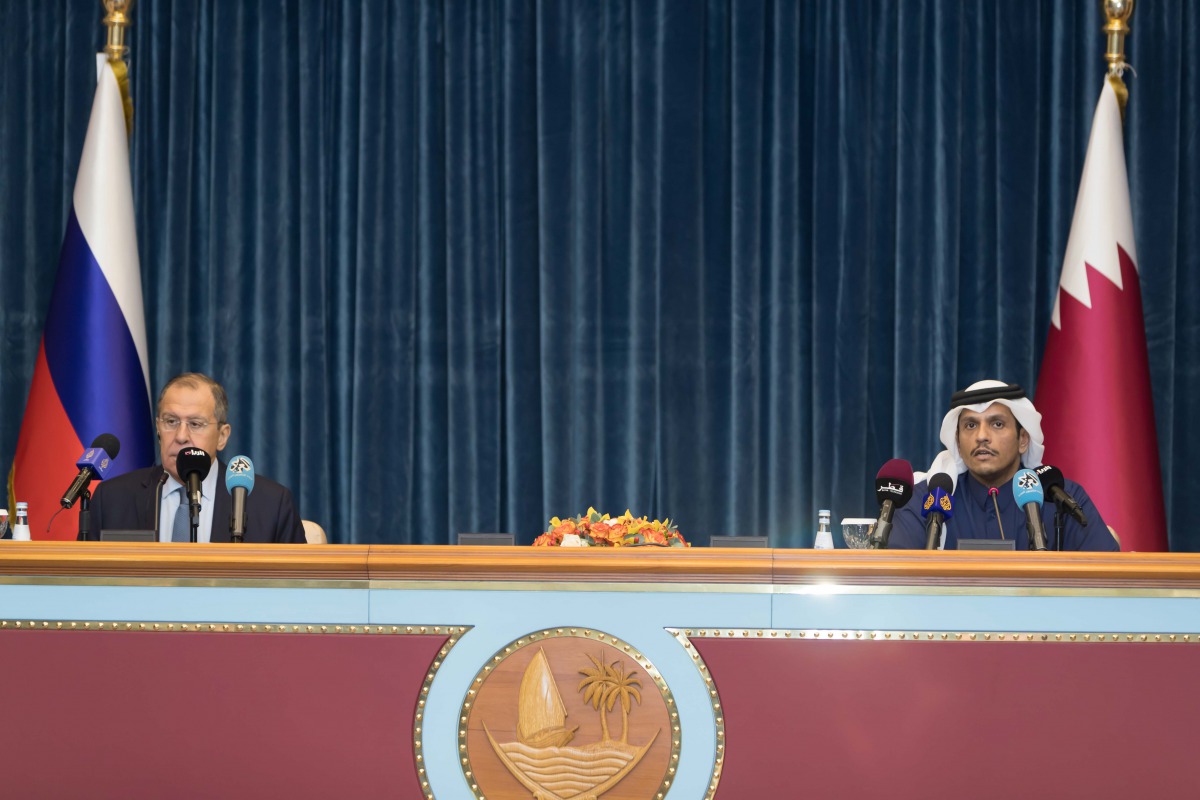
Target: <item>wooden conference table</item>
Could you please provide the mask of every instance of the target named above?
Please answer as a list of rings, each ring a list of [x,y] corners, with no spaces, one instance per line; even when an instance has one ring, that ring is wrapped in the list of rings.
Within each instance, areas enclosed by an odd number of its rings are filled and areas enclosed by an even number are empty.
[[[723,549],[550,550],[407,546],[294,546],[1,542],[0,558],[0,762],[10,796],[175,797],[605,798],[1046,797],[1200,797],[1200,775],[1192,765],[1200,713],[1200,554],[947,553]]]

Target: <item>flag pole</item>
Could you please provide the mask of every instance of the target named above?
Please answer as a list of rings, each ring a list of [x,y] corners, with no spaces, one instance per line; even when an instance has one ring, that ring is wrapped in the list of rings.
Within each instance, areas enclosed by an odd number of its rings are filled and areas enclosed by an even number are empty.
[[[129,80],[128,66],[125,60],[130,48],[125,44],[126,29],[132,24],[130,16],[134,0],[101,0],[107,12],[102,24],[107,28],[107,39],[105,49],[108,61],[115,74],[120,89],[126,125],[127,134],[131,137],[133,130],[133,106]]]
[[[1125,39],[1131,32],[1129,21],[1134,10],[1135,0],[1105,0],[1103,6],[1107,21],[1103,29],[1107,39],[1106,59],[1109,65],[1107,79],[1116,94],[1123,123],[1128,96],[1128,90],[1123,80],[1123,72],[1131,67],[1125,60],[1124,45]]]
[[[1120,549],[1135,551],[1169,550],[1169,544],[1147,343],[1124,142],[1123,119],[1127,91],[1122,78],[1126,70],[1125,45],[1135,0],[1104,0],[1107,72],[1096,106],[1038,380],[1035,403],[1042,414],[1046,458],[1072,477],[1081,490],[1083,486],[1108,527],[1120,534]],[[1083,536],[1100,550],[1111,543],[1089,529]]]

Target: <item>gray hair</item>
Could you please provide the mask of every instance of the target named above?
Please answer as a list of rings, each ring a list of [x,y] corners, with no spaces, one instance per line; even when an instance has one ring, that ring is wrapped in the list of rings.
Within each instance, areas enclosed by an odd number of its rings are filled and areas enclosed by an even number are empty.
[[[211,390],[215,403],[214,413],[218,424],[227,424],[229,406],[227,394],[221,384],[207,375],[195,372],[185,372],[172,377],[163,387],[158,396],[157,408],[160,413],[164,394],[174,386],[182,386],[193,389],[207,387]]]

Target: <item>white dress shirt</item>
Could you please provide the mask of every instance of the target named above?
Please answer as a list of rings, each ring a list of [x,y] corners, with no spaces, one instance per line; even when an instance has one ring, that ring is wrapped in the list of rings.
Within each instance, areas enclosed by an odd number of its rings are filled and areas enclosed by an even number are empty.
[[[175,517],[182,500],[179,490],[182,484],[169,474],[161,489],[161,504],[158,531],[159,542],[171,542]],[[218,474],[218,462],[214,459],[212,467],[201,485],[201,504],[199,526],[197,533],[197,542],[210,542],[215,502],[214,503]]]

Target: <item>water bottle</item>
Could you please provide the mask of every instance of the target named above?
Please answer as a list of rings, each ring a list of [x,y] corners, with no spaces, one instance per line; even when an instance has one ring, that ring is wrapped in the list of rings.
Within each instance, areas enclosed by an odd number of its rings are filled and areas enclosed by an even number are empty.
[[[831,512],[828,510],[818,510],[818,528],[813,549],[834,549],[834,545],[830,528],[831,520]]]
[[[16,519],[12,536],[13,540],[18,541],[29,541],[31,537],[28,519],[28,502],[17,502]]]
[[[8,511],[6,507],[0,507],[0,539],[9,537],[9,526]]]

